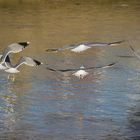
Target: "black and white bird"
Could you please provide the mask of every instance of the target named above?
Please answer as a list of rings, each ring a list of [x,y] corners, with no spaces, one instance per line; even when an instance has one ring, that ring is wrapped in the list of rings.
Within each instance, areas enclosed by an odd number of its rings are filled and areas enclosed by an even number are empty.
[[[112,46],[118,45],[124,42],[124,40],[120,40],[122,41],[110,42],[107,43],[103,42],[88,42],[76,44],[69,45],[62,48],[60,48],[56,49],[58,48],[54,49],[56,48],[50,49],[45,50],[48,52],[55,52],[67,50],[71,50],[73,52],[79,53],[91,48],[96,46],[99,47],[97,46],[101,47]]]
[[[21,57],[16,65],[12,65],[10,60],[9,56],[7,56],[5,62],[6,68],[8,69],[4,70],[9,73],[14,73],[12,74],[17,73],[21,72],[17,69],[20,67],[20,66],[24,64],[32,67],[38,66],[42,64],[43,64],[43,63],[37,60],[30,57]]]
[[[23,51],[23,49],[27,47],[30,43],[28,42],[21,42],[17,43],[14,43],[10,44],[7,48],[5,48],[3,52],[0,56],[0,69],[6,69],[5,61],[7,56],[11,53],[17,53]]]
[[[76,68],[64,69],[56,69],[49,67],[47,67],[47,70],[53,71],[56,72],[54,71],[59,72],[70,72],[71,70],[72,74],[73,75],[79,78],[80,79],[82,79],[90,73],[86,70],[97,69],[102,68],[106,68],[111,67],[117,63],[111,63],[103,66],[97,66],[87,67],[81,66],[80,68]]]

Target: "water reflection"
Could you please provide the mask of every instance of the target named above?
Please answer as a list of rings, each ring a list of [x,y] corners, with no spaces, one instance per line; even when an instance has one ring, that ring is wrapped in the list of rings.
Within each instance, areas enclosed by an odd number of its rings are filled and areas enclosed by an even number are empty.
[[[0,94],[1,100],[1,118],[3,121],[1,123],[1,128],[6,129],[8,131],[13,131],[16,124],[20,119],[26,110],[27,104],[28,106],[27,100],[25,105],[24,98],[24,94],[26,94],[31,87],[31,83],[27,83],[27,81],[22,81],[23,79],[21,80],[18,76],[15,82],[9,80],[5,78],[6,82],[4,86],[4,90],[0,92],[2,93]]]
[[[132,107],[130,113],[129,111],[130,114],[128,120],[129,118],[129,122],[128,129],[132,129],[129,131],[129,137],[133,140],[138,140],[140,138],[139,134],[140,130],[139,127],[140,129],[140,120],[139,119],[140,115],[139,108],[137,107],[133,108]],[[136,106],[140,106],[138,105],[140,104],[136,105]]]
[[[140,137],[139,135],[140,131],[140,123],[139,116],[140,118],[139,105],[140,98],[139,89],[140,91],[139,84],[139,79],[140,75],[138,71],[135,71],[135,73],[136,77],[131,79],[128,79],[133,83],[135,80],[135,84],[133,85],[135,90],[132,90],[134,91],[130,94],[132,95],[128,94],[128,98],[131,99],[132,102],[129,104],[128,119],[128,127],[127,127],[130,139],[134,140],[138,140]]]

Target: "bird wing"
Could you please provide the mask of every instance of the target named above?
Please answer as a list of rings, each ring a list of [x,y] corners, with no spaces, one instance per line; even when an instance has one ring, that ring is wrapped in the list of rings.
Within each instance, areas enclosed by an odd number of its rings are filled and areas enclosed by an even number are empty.
[[[109,46],[116,45],[118,45],[124,42],[125,42],[125,40],[121,40],[121,41],[112,42],[108,43]]]
[[[63,72],[74,71],[79,70],[79,68],[75,68],[67,69],[55,69],[50,67],[46,67],[46,69],[53,71],[58,71]]]
[[[31,43],[29,42],[19,42],[17,43],[13,43],[9,45],[8,44],[8,48],[15,50],[19,49],[20,47],[21,49],[26,47]]]
[[[81,45],[84,45],[89,47],[96,46],[105,46],[118,45],[124,42],[126,40],[120,40],[122,41],[109,42],[105,43],[107,42],[85,42],[77,44],[73,44],[68,46],[63,47],[62,49],[72,49]]]
[[[72,44],[70,45],[65,46],[61,49],[66,50],[72,49],[78,46],[79,45],[81,44],[75,45],[77,44]]]
[[[124,42],[126,40],[120,40],[122,41],[108,42],[110,43],[98,42],[86,42],[77,44],[73,44],[66,46],[65,46],[62,48],[56,48],[48,49],[45,51],[50,52],[56,52],[65,50],[74,49],[76,47],[81,46],[79,45],[84,45],[90,47],[99,46],[103,47],[101,46],[109,46],[118,45]]]
[[[16,53],[20,52],[26,47],[29,45],[29,42],[20,42],[16,43],[13,43],[8,45],[4,50],[2,54],[2,58],[1,58],[4,62],[6,58],[6,56],[10,53]]]
[[[51,48],[53,49],[48,49],[45,51],[50,52],[58,52],[60,50],[56,48]]]
[[[17,68],[22,65],[24,64],[32,67],[37,66],[43,64],[37,60],[33,59],[29,57],[21,57],[18,62],[14,67]]]
[[[82,44],[86,45],[90,47],[99,46],[103,47],[101,46],[109,46],[118,45],[124,42],[126,40],[120,40],[122,41],[109,42],[110,43],[100,42],[91,42],[84,43]]]
[[[28,65],[29,66],[38,66],[42,64],[41,62],[35,59],[33,59],[29,57],[23,57],[24,64]]]
[[[84,70],[93,69],[104,68],[111,67],[117,63],[114,63],[116,62],[112,63],[102,66],[98,66],[88,67],[87,68],[85,67],[81,69],[82,68],[77,68],[63,69],[56,69],[49,67],[45,68],[52,71],[56,71],[65,72],[71,71]]]
[[[111,67],[117,63],[115,62],[102,66],[98,66],[88,67],[84,69],[92,69],[105,68]]]
[[[56,48],[48,49],[45,51],[50,52],[55,52],[67,50],[72,49],[76,46],[74,45],[67,45],[69,46],[65,46],[62,48]]]

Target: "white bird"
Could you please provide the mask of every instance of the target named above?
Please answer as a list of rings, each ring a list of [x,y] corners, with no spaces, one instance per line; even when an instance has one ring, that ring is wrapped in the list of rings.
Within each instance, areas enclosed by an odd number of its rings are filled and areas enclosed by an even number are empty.
[[[44,64],[43,63],[35,59],[33,59],[29,57],[21,57],[16,65],[12,65],[10,59],[8,55],[5,61],[5,64],[7,68],[5,71],[9,73],[14,73],[12,74],[17,73],[21,72],[18,70],[19,66],[23,65],[24,64],[32,67],[42,65],[40,64]]]
[[[79,78],[80,79],[82,79],[89,74],[89,73],[84,70],[86,68],[83,66],[81,66],[79,70],[72,74],[73,75]]]
[[[86,70],[94,69],[103,68],[111,67],[117,63],[112,63],[102,66],[98,66],[94,67],[96,66],[90,67],[86,67],[82,66],[79,68],[65,69],[54,69],[49,67],[45,68],[51,71],[55,71],[58,72],[56,71],[61,72],[67,72],[71,71],[75,73],[71,74],[73,75],[81,79],[82,79],[89,74]]]
[[[0,69],[6,69],[5,62],[7,56],[11,53],[16,53],[20,52],[26,47],[29,45],[29,42],[21,42],[17,43],[13,43],[11,44],[6,48],[5,48],[2,54],[1,56],[0,54]]]
[[[97,46],[101,47],[112,46],[121,44],[121,43],[125,41],[123,40],[120,41],[112,42],[105,43],[103,42],[104,43],[100,42],[88,42],[76,44],[69,45],[62,48],[57,48],[59,49],[55,48],[57,49],[53,48],[55,49],[48,49],[45,51],[49,52],[53,52],[54,51],[55,52],[67,50],[71,50],[72,52],[76,52],[77,53],[82,52],[90,48]]]

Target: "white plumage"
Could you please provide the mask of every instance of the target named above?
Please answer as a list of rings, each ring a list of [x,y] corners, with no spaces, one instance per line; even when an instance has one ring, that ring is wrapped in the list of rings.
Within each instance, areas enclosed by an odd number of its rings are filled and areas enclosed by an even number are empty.
[[[17,43],[13,43],[11,44],[6,48],[5,48],[2,54],[1,56],[0,54],[0,69],[4,70],[5,69],[6,69],[5,61],[7,57],[10,53],[16,53],[20,52],[26,47],[29,45],[29,42],[21,42]]]
[[[73,49],[70,50],[77,53],[78,53],[86,50],[90,48],[92,48],[86,45],[82,44],[77,47]]]
[[[9,73],[17,73],[21,71],[17,70],[19,66],[23,65],[24,64],[32,67],[42,65],[40,64],[44,64],[43,63],[37,60],[33,59],[30,57],[21,57],[16,65],[13,66],[10,61],[10,59],[7,59],[5,64],[6,64],[7,69],[5,71]]]
[[[84,70],[78,70],[78,71],[72,74],[73,75],[79,78],[80,79],[82,79],[89,74],[89,73]]]
[[[77,44],[73,44],[71,45],[65,46],[62,48],[58,48],[54,49],[56,48],[50,49],[45,50],[48,52],[57,52],[67,50],[69,50],[73,52],[79,53],[84,51],[90,48],[95,47],[100,47],[113,46],[121,44],[121,43],[125,41],[123,40],[119,41],[113,42],[86,42]]]

